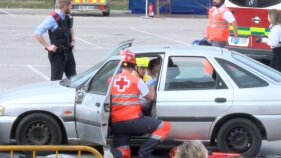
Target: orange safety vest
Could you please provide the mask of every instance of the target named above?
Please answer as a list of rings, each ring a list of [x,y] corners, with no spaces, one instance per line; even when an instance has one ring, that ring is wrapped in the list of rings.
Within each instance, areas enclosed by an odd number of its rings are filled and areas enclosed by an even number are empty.
[[[209,21],[207,29],[207,36],[208,40],[213,41],[219,42],[223,42],[228,41],[229,31],[229,26],[228,22],[224,19],[223,18],[224,13],[228,11],[229,11],[226,7],[222,10],[217,9],[216,7],[212,7],[209,11]],[[219,12],[216,14],[213,13],[217,10]]]
[[[140,80],[139,78],[126,71],[124,71],[120,74],[116,75],[114,79],[113,84],[111,91],[111,105],[112,103],[111,112],[112,122],[115,122],[126,121],[134,119],[139,118],[142,113],[142,110],[141,105],[139,101],[140,92],[138,88],[138,84]]]

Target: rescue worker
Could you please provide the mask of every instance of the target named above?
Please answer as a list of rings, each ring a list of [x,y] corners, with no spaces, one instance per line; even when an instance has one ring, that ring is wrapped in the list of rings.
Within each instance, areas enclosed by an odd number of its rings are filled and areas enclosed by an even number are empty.
[[[165,140],[169,133],[170,129],[170,124],[152,117],[142,116],[142,108],[139,101],[140,94],[150,101],[154,100],[155,94],[155,86],[151,86],[150,90],[141,79],[132,74],[132,72],[135,68],[136,60],[135,55],[128,50],[122,51],[120,55],[124,56],[124,60],[122,64],[122,72],[114,77],[113,84],[111,91],[111,117],[113,140],[113,144],[114,148],[105,147],[105,158],[131,158],[130,143],[130,137],[134,135],[140,136],[146,134],[152,134],[151,135],[148,141],[139,148],[138,157],[143,158],[147,158],[152,157],[151,153],[158,144],[164,140]]]
[[[73,21],[69,15],[71,12],[72,5],[71,0],[57,0],[56,5],[58,9],[54,11],[36,28],[35,33],[35,37],[44,48],[48,51],[48,55],[51,66],[51,81],[57,80],[61,80],[63,76],[63,73],[65,73],[66,77],[69,78],[76,75],[76,64],[73,53],[73,47],[75,46],[75,42],[73,26]],[[49,36],[50,40],[50,44],[46,42],[42,35],[48,31]]]
[[[146,82],[152,78],[148,75],[147,74],[147,70],[149,63],[149,58],[147,57],[142,57],[140,58],[136,58],[136,69],[137,70],[133,71],[133,74],[140,78],[145,82]]]
[[[281,17],[279,11],[275,9],[273,9],[269,11],[268,16],[268,20],[270,24],[270,32],[268,37],[264,37],[260,38],[257,39],[257,43],[259,43],[261,42],[266,44],[272,48],[273,56],[271,61],[270,66],[280,72],[281,72]]]
[[[237,32],[237,25],[235,17],[233,15],[227,8],[224,4],[224,0],[213,0],[214,5],[209,11],[209,20],[207,30],[207,38],[210,43],[211,41],[212,46],[224,48],[226,45],[228,41],[229,33],[229,25],[230,23],[233,27],[234,33],[234,43],[238,43]]]

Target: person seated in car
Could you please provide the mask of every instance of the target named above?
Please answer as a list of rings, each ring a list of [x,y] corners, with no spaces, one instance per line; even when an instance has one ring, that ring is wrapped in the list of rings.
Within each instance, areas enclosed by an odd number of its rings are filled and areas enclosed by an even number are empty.
[[[149,62],[148,67],[148,75],[152,78],[146,82],[146,84],[148,87],[155,86],[157,85],[158,73],[159,75],[160,67],[160,59],[158,58],[154,59],[153,59]],[[151,110],[151,102],[147,101],[145,98],[141,97],[140,96],[140,101],[143,108],[143,111],[145,115],[149,115],[149,114]]]

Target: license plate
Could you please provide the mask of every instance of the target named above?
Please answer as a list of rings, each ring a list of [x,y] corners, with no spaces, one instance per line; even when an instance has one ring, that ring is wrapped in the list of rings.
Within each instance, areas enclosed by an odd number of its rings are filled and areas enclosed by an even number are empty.
[[[79,6],[78,9],[81,10],[94,10],[96,8],[93,6]]]
[[[229,45],[235,46],[248,47],[249,43],[249,38],[245,38],[239,37],[237,38],[238,40],[235,39],[235,37],[228,37],[228,41]]]

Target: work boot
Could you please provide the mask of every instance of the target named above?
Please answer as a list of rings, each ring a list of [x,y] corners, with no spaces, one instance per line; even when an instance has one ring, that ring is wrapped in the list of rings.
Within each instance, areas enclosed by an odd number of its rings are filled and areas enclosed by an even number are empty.
[[[104,150],[104,154],[103,158],[114,158],[113,153],[112,155],[111,149],[109,145],[106,146],[102,149]]]

